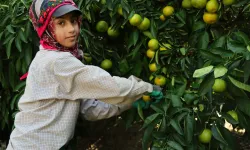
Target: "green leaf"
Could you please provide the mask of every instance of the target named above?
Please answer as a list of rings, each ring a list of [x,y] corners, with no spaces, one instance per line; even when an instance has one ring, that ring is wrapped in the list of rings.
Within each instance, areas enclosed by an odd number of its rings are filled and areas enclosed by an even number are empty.
[[[212,130],[212,134],[215,139],[222,143],[226,145],[228,145],[228,144],[223,137],[220,131],[216,125],[214,124],[213,123],[211,130]]]
[[[156,38],[157,36],[157,27],[155,22],[152,18],[150,24],[151,22],[151,25],[150,30],[153,37]]]
[[[230,76],[228,76],[228,77],[233,84],[237,87],[246,91],[250,92],[250,85],[248,85],[236,80]]]
[[[196,78],[202,77],[203,76],[209,73],[213,70],[213,66],[209,65],[211,66],[209,66],[195,70],[194,74],[193,72],[193,77]]]
[[[142,108],[140,104],[141,103],[138,103],[137,110],[138,114],[143,121],[144,119],[144,117]]]
[[[160,115],[162,115],[160,113],[156,113],[154,114],[153,114],[147,117],[144,121],[143,127],[141,128],[144,128],[148,126],[150,124],[155,120],[156,120],[156,118]]]
[[[129,65],[125,57],[124,59],[117,63],[119,63],[119,68],[122,74],[125,74],[130,70]]]
[[[224,76],[227,72],[228,71],[226,67],[222,66],[217,66],[216,68],[215,66],[214,73],[214,77],[216,78]]]
[[[22,29],[21,29],[18,31],[18,35],[23,42],[28,43],[27,38],[26,36],[25,38],[25,35]]]
[[[185,119],[184,125],[185,137],[186,140],[188,144],[191,143],[192,143],[193,136],[194,134],[193,132],[194,128],[193,130],[194,124],[194,117],[192,116],[189,115],[191,114],[188,114]]]
[[[200,95],[204,95],[210,91],[213,85],[215,80],[212,74],[207,76],[206,76],[202,82],[199,88],[199,93]]]
[[[200,49],[207,49],[209,42],[209,36],[208,32],[204,31],[206,32],[201,33],[199,37],[198,38],[197,48]]]
[[[13,34],[15,33],[15,32],[12,26],[10,25],[9,24],[6,28],[8,31],[9,32]]]
[[[21,88],[25,87],[26,83],[27,82],[20,82],[19,84],[15,86],[14,91],[18,92],[18,90],[19,92]]]
[[[151,107],[151,108],[158,113],[163,114],[164,114],[164,111],[162,110],[154,104],[153,104],[149,106]]]
[[[15,39],[15,43],[16,47],[20,53],[21,51],[22,53],[22,48],[20,39],[17,37]]]
[[[133,44],[135,46],[137,42],[139,37],[139,33],[138,30],[133,30],[130,35],[129,39],[128,48],[130,48]]]
[[[244,83],[247,82],[250,76],[250,68],[249,70],[250,66],[250,60],[246,61],[245,60],[244,67]]]
[[[183,146],[187,146],[185,139],[183,138],[184,137],[178,134],[173,134],[173,136],[174,140]]]
[[[223,113],[221,114],[222,118],[226,119],[229,123],[234,124],[234,125],[239,123],[239,122],[235,120],[232,116],[226,113]]]
[[[230,50],[235,53],[242,53],[247,51],[247,49],[245,45],[241,43],[235,41],[230,38],[229,38],[227,42],[227,48]]]
[[[221,37],[217,39],[211,44],[211,48],[213,49],[214,48],[222,48],[226,46],[226,36],[221,36]]]
[[[16,79],[15,67],[13,63],[14,62],[11,62],[8,67],[9,71],[8,74],[9,80],[10,86],[11,84],[12,89],[14,89],[16,82],[15,83]]]
[[[170,94],[170,97],[169,95],[167,96],[170,100],[171,98],[171,100],[173,107],[182,107],[183,104],[180,98],[181,97],[173,94]]]
[[[182,8],[181,10],[175,13],[175,15],[183,24],[187,23],[185,22],[186,18],[186,10],[185,12]]]
[[[209,51],[214,54],[219,55],[223,58],[231,57],[235,54],[233,52],[229,50],[225,50],[224,48],[212,48],[214,49],[210,49]]]
[[[176,150],[184,150],[180,144],[174,141],[168,141],[167,143],[168,145]]]
[[[170,123],[171,125],[177,132],[178,133],[181,135],[184,135],[183,131],[180,125],[176,120],[172,119],[171,118]]]
[[[238,97],[237,100],[238,108],[243,112],[250,117],[250,108],[249,110],[250,106],[250,99],[248,98],[244,98]]]
[[[25,52],[24,50],[25,56],[24,54],[26,63],[27,64],[29,65],[31,63],[32,59],[32,48],[30,44],[29,43],[26,47]]]
[[[11,38],[9,42],[8,42],[6,51],[7,57],[9,60],[11,53],[11,49],[13,41],[15,38],[16,37],[12,37],[12,40]]]
[[[202,21],[198,21],[197,23],[196,21],[192,28],[193,33],[194,32],[205,28],[206,26],[206,24]]]
[[[154,39],[153,34],[152,36],[151,32],[147,31],[144,31],[143,34],[149,38],[152,39]]]
[[[235,32],[234,34],[242,40],[242,41],[245,45],[246,46],[250,44],[250,40],[246,34],[242,32],[238,31],[240,32]]]
[[[142,148],[143,150],[147,150],[149,146],[150,142],[152,139],[152,133],[154,129],[155,125],[153,122],[151,125],[150,125],[145,129],[142,141]]]
[[[222,62],[223,61],[221,56],[219,55],[214,54],[209,51],[205,50],[201,50],[199,51],[201,55],[201,56],[205,58],[205,59],[212,60],[214,62]]]

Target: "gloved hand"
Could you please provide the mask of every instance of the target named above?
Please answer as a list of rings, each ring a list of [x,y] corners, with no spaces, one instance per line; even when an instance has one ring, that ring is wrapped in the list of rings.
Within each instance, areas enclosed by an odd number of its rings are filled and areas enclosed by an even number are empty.
[[[157,85],[153,85],[153,91],[162,91],[162,88],[161,87]]]
[[[132,105],[134,108],[137,108],[139,104],[142,108],[143,109],[148,109],[150,105],[150,104],[155,103],[161,102],[160,101],[162,98],[163,100],[163,93],[160,91],[153,91],[153,92],[148,94],[152,99],[151,101],[145,102],[144,100],[140,99],[134,102]]]

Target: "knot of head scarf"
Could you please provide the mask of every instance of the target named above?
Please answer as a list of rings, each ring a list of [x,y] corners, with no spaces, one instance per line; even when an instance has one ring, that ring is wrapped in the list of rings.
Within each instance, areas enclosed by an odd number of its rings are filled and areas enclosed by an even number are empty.
[[[71,0],[34,0],[30,8],[29,15],[32,21],[32,23],[40,39],[40,44],[47,50],[56,50],[65,52],[69,52],[76,57],[76,58],[81,59],[80,53],[79,53],[78,49],[78,45],[76,42],[76,45],[70,48],[65,47],[58,43],[55,38],[53,19],[52,15],[55,11],[55,10],[64,5],[71,5],[77,7],[75,3]],[[79,28],[80,28],[81,21],[81,17],[80,16],[78,20]]]

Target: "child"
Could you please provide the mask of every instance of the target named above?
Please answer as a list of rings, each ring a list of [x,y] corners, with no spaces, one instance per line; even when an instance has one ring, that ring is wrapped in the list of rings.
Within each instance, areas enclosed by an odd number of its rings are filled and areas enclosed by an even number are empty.
[[[27,78],[25,91],[20,99],[18,104],[20,111],[16,114],[15,121],[15,128],[11,134],[7,150],[37,150],[41,149],[46,150],[55,150],[59,149],[64,145],[72,138],[80,107],[80,100],[85,107],[83,109],[92,107],[96,103],[96,99],[100,100],[98,107],[100,111],[106,104],[109,108],[113,107],[117,109],[114,114],[108,114],[108,118],[129,108],[133,102],[141,97],[144,92],[153,92],[153,86],[133,76],[127,79],[111,75],[107,72],[98,67],[89,65],[85,65],[79,60],[80,56],[77,43],[79,34],[81,19],[81,13],[72,0],[34,0],[30,8],[30,17],[34,27],[37,32],[40,39],[40,48],[32,62],[29,68],[29,73]]]

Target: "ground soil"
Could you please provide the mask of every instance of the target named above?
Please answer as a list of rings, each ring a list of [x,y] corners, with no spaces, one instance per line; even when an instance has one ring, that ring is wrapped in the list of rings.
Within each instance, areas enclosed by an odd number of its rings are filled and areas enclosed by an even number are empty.
[[[122,119],[114,118],[110,118],[112,119],[103,120],[95,122],[91,122],[79,121],[76,127],[76,131],[75,135],[76,139],[77,150],[141,150],[142,139],[143,133],[144,132],[139,129],[142,127],[142,122],[138,122],[133,124],[130,128],[126,129],[125,124]]]

